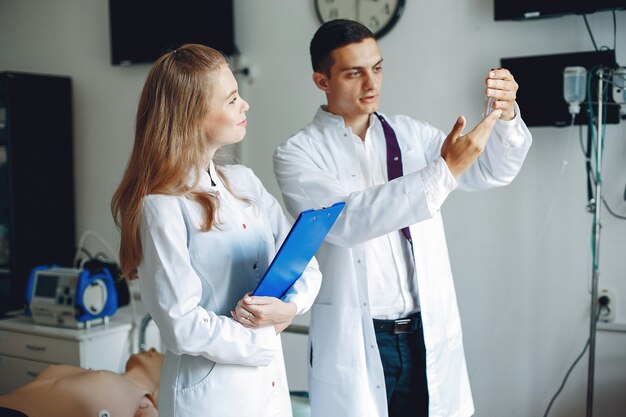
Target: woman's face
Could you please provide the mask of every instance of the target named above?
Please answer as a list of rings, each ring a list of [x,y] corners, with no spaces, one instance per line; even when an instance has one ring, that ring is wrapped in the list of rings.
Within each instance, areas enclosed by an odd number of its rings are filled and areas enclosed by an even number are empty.
[[[209,111],[204,120],[204,132],[210,148],[214,152],[222,146],[236,143],[242,140],[246,133],[247,118],[245,114],[249,107],[248,103],[239,96],[237,82],[228,66],[223,64],[215,75],[213,75],[212,83],[214,84],[213,92],[209,106]]]

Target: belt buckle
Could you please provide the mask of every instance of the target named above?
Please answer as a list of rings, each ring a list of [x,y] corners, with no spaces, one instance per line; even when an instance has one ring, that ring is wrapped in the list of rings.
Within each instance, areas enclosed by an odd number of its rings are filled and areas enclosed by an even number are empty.
[[[395,321],[394,324],[393,334],[397,334],[410,333],[412,329],[411,328],[411,321],[410,317],[405,319],[400,319]]]

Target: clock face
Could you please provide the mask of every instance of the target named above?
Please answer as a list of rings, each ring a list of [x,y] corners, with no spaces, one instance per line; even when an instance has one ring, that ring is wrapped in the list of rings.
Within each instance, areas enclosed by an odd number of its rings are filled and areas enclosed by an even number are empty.
[[[405,0],[315,0],[316,8],[319,19],[323,22],[325,22],[335,19],[348,19],[357,21],[368,27],[374,34],[378,38],[388,32],[395,24],[404,10]]]

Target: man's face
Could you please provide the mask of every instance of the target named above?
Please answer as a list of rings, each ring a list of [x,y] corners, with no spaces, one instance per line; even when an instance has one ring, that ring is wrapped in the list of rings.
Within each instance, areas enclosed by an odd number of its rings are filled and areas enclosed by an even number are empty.
[[[330,77],[320,73],[315,74],[317,86],[326,92],[328,103],[328,112],[348,118],[371,114],[379,108],[379,97],[383,79],[382,58],[376,41],[370,37],[360,42],[347,45],[336,49],[332,51],[333,64],[330,71]]]

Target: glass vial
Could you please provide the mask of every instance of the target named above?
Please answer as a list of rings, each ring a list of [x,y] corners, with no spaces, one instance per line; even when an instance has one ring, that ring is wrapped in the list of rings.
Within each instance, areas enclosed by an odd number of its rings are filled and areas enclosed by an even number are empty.
[[[496,99],[489,97],[485,96],[484,103],[483,113],[483,117],[485,117],[493,111],[493,104],[496,100]]]

